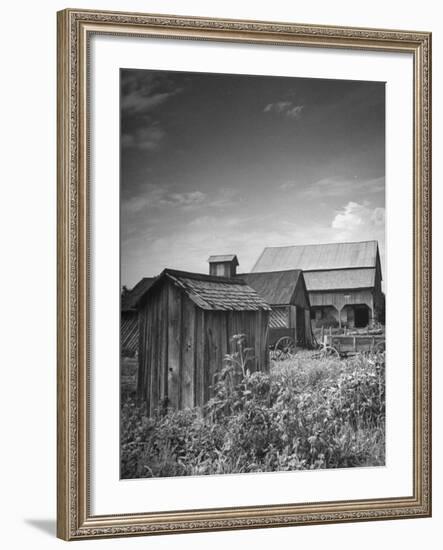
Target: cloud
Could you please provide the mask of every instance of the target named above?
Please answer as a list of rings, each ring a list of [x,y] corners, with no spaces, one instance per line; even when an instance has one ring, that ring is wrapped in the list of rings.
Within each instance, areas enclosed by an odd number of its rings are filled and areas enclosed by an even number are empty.
[[[122,98],[121,105],[122,110],[133,114],[141,112],[147,112],[162,104],[175,94],[177,92],[170,92],[158,93],[151,95],[145,95],[137,89]]]
[[[371,216],[371,220],[374,225],[377,226],[384,226],[385,222],[385,208],[380,207],[376,208],[375,208]]]
[[[161,75],[147,71],[124,71],[122,75],[121,86],[121,111],[127,115],[138,115],[142,113],[146,114],[158,107],[183,90],[174,80],[166,75]]]
[[[371,207],[370,203],[361,203],[350,201],[342,209],[337,212],[332,221],[329,233],[329,241],[334,242],[376,240],[378,241],[383,277],[385,276],[385,207]]]
[[[239,191],[236,189],[228,187],[218,189],[214,195],[210,197],[208,201],[207,206],[215,209],[224,209],[232,207],[237,205],[241,201],[241,197],[239,197]]]
[[[234,212],[230,209],[223,212],[214,209],[209,211],[204,205],[214,202],[215,198],[205,195],[203,203],[196,205],[196,209],[191,211],[192,218],[166,217],[161,213],[154,222],[153,216],[143,214],[143,219],[149,231],[139,230],[138,237],[131,239],[131,243],[123,249],[122,267],[124,284],[133,285],[143,276],[154,275],[167,267],[203,273],[208,273],[207,257],[212,254],[233,253],[237,254],[240,262],[239,272],[249,272],[262,251],[264,247],[312,243],[318,243],[376,239],[379,241],[383,266],[384,262],[384,208],[349,201],[330,218],[323,221],[306,223],[293,219],[277,219],[271,214],[268,218],[245,211]],[[192,201],[191,192],[182,197],[173,196],[176,203]],[[161,198],[160,202],[170,201],[173,194],[169,193]],[[195,201],[200,201],[204,197],[194,196]]]
[[[331,177],[327,177],[310,184],[302,193],[306,198],[319,199],[326,197],[336,197],[354,195],[363,191],[365,195],[384,192],[385,188],[385,178],[381,177],[369,179],[360,179],[357,177],[352,178]]]
[[[212,254],[233,253],[238,254],[241,270],[249,271],[265,245],[270,244],[284,244],[290,242],[293,237],[292,231],[284,232],[266,227],[260,228],[258,219],[251,224],[251,218],[234,217],[204,216],[177,230],[171,229],[160,234],[150,242],[148,249],[145,242],[140,242],[140,248],[148,251],[146,256],[141,255],[142,262],[146,262],[146,269],[139,265],[140,273],[147,273],[149,269],[160,272],[164,267],[168,267],[204,273],[208,272],[207,258]]]
[[[165,131],[157,124],[154,124],[148,127],[141,127],[136,129],[131,133],[126,133],[122,135],[122,148],[132,148],[150,151],[157,151],[166,135]]]
[[[285,182],[281,184],[280,184],[279,188],[284,191],[289,191],[287,190],[295,189],[297,186],[298,185],[294,182],[292,182],[288,181],[290,182]]]
[[[381,207],[371,208],[368,203],[362,204],[357,202],[349,201],[342,209],[338,211],[332,221],[331,228],[335,231],[334,238],[337,240],[358,240],[375,239],[384,241],[385,221],[385,208]]]
[[[291,107],[291,102],[287,101],[280,101],[282,102],[271,103],[267,105],[264,109],[264,112],[275,112],[279,113],[284,112],[284,110]]]
[[[203,273],[208,273],[207,259],[211,254],[234,253],[239,257],[241,271],[249,273],[264,247],[307,243],[308,242],[326,242],[330,239],[331,229],[327,224],[322,225],[310,223],[308,227],[292,220],[276,220],[274,213],[267,216],[254,214],[243,210],[234,212],[230,209],[222,212],[215,209],[209,210],[200,206],[190,214],[201,213],[190,220],[176,216],[172,219],[160,215],[154,223],[152,215],[143,215],[144,224],[149,228],[149,233],[139,228],[139,239],[135,235],[122,250],[122,277],[126,284],[133,285],[143,276],[154,275],[167,267]],[[214,199],[206,197],[206,204]]]
[[[176,191],[171,185],[165,185],[147,184],[142,193],[139,194],[123,201],[122,206],[122,213],[132,219],[133,215],[156,211],[167,208],[175,208],[184,211],[191,211],[197,209],[211,209],[216,211],[228,208],[237,202],[237,190],[229,188],[221,189],[212,194],[208,194],[198,190],[185,191],[185,192]]]
[[[280,102],[271,103],[267,104],[262,112],[269,113],[273,113],[282,115],[295,120],[296,119],[300,118],[304,105],[297,105],[290,101],[278,101]]]
[[[172,205],[185,206],[189,206],[200,205],[204,203],[206,198],[206,194],[200,191],[192,191],[194,192],[177,193],[173,193],[164,199],[164,204]]]
[[[351,231],[357,227],[362,225],[363,221],[362,217],[365,207],[357,203],[351,201],[335,216],[331,224],[332,228],[347,231]]]
[[[134,214],[149,209],[157,209],[161,207],[180,207],[187,208],[204,204],[207,198],[206,194],[200,191],[195,191],[179,193],[170,191],[167,186],[160,186],[149,183],[141,196],[135,196],[123,202],[123,210],[129,214]]]

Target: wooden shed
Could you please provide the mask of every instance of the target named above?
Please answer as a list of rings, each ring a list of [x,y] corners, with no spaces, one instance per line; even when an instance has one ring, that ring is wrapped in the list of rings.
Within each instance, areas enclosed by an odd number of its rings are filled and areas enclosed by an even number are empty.
[[[120,338],[120,355],[123,357],[134,357],[138,351],[138,313],[136,305],[141,296],[148,290],[153,283],[155,279],[154,277],[145,277],[140,280],[133,288],[121,296]]]
[[[287,336],[293,338],[297,346],[311,348],[313,344],[313,336],[311,325],[309,297],[302,270],[293,270],[266,272],[256,272],[238,275],[238,277],[246,281],[272,308],[269,326],[269,342],[271,346],[277,342],[280,337]]]
[[[169,406],[180,409],[202,405],[210,398],[214,375],[223,367],[225,354],[230,352],[230,341],[234,334],[245,334],[248,346],[254,349],[254,360],[249,366],[251,371],[268,369],[267,337],[270,307],[262,297],[242,280],[166,269],[140,298],[138,302],[139,334],[139,359],[137,392],[139,399],[147,401],[149,415],[160,407]]]

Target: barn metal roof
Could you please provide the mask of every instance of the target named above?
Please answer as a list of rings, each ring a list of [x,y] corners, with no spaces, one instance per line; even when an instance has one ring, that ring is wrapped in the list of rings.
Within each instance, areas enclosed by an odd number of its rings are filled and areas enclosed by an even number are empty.
[[[210,263],[219,262],[229,262],[235,260],[237,266],[239,263],[236,255],[232,254],[226,254],[224,255],[212,255],[208,258],[208,262]]]
[[[377,241],[370,241],[339,243],[269,247],[265,248],[251,272],[265,272],[298,269],[305,271],[354,268],[370,268],[376,266],[378,247]]]
[[[352,289],[373,287],[375,283],[375,268],[364,268],[362,269],[345,269],[325,271],[318,271],[304,272],[304,276],[306,285],[308,291],[319,291]]]
[[[270,306],[256,291],[246,284],[245,280],[179,271],[166,268],[158,278],[158,283],[165,278],[170,279],[178,288],[182,289],[193,302],[199,307],[206,310],[229,311],[254,311],[263,310],[270,311]],[[149,289],[150,293],[154,291],[156,284]]]
[[[154,276],[149,278],[142,278],[126,295],[122,296],[121,301],[121,311],[135,311],[137,303],[140,298],[152,285],[156,278]]]
[[[255,290],[271,305],[290,305],[295,296],[295,290],[302,270],[287,270],[285,271],[280,271],[256,273],[239,274],[238,278],[245,280],[247,284]],[[293,305],[302,305],[294,303]]]

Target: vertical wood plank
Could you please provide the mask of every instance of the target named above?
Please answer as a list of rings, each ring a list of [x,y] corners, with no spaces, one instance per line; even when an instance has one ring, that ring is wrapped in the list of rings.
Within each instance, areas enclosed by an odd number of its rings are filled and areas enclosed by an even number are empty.
[[[144,398],[146,402],[148,414],[150,414],[150,409],[151,397],[150,393],[151,377],[151,363],[150,352],[152,336],[151,333],[152,315],[151,304],[150,301],[147,305],[146,303],[144,312],[145,318],[145,323],[143,350],[143,367],[145,380],[144,381]]]
[[[270,312],[264,312],[264,318],[265,316],[263,327],[264,334],[265,356],[265,371],[268,372],[270,368],[270,357],[268,345],[269,341],[269,328],[270,316]]]
[[[255,343],[256,366],[256,370],[263,370],[263,364],[262,341],[262,330],[261,332],[262,324],[262,311],[258,311],[257,313],[253,315],[255,321],[254,325]]]
[[[212,393],[210,375],[211,353],[212,346],[211,337],[212,337],[211,312],[205,310],[204,337],[204,362],[203,383],[203,387],[202,391],[203,395],[203,399],[205,402],[211,397]]]
[[[309,309],[305,309],[305,329],[307,344],[312,347],[313,341],[312,328],[311,324],[310,311]]]
[[[217,312],[211,311],[206,311],[206,350],[207,361],[205,371],[206,382],[205,385],[205,400],[206,400],[213,396],[213,385],[215,381],[215,374],[217,371],[217,354],[218,344],[217,333],[218,327],[216,318]]]
[[[137,399],[139,400],[146,399],[145,386],[146,374],[144,362],[145,355],[144,351],[145,347],[146,327],[146,313],[144,309],[138,314],[138,331],[139,335],[138,346],[138,356],[137,379]]]
[[[181,311],[181,300],[177,290],[169,282],[168,289],[168,348],[167,352],[168,356],[167,364],[168,388],[168,401],[170,406],[176,409],[179,409],[179,394],[180,362],[180,337],[181,331],[180,327]]]
[[[194,394],[194,406],[201,406],[204,404],[203,389],[204,379],[203,381],[204,373],[204,310],[196,309],[195,331],[194,338],[195,344],[194,348],[195,352],[194,363],[194,379],[195,383]]]
[[[159,399],[163,407],[167,402],[167,374],[168,370],[167,361],[168,333],[168,292],[167,285],[164,285],[162,289],[160,303],[160,312],[159,325],[160,339],[159,362]]]
[[[293,318],[294,324],[293,322],[294,333],[296,340],[298,339],[299,329],[298,322],[298,318],[297,311],[299,308],[299,306],[294,306],[294,320]]]
[[[262,361],[261,338],[261,311],[256,312],[252,312],[250,313],[252,324],[252,328],[254,343],[254,347],[255,351],[254,353],[255,357],[254,366],[254,370],[262,370]]]
[[[195,343],[195,315],[196,307],[193,302],[185,296],[182,303],[183,312],[182,327],[182,340],[181,344],[182,350],[182,372],[181,383],[182,395],[181,404],[182,408],[193,407],[194,401],[194,387],[195,383],[194,376],[194,367],[195,353],[194,349]]]
[[[220,313],[220,338],[219,342],[220,346],[220,362],[219,369],[222,369],[225,363],[225,357],[229,352],[229,346],[228,323],[228,318],[229,312],[224,311]]]
[[[213,328],[213,336],[212,340],[213,348],[213,360],[210,365],[211,369],[210,371],[211,377],[211,383],[212,385],[215,379],[215,375],[220,372],[222,368],[221,357],[221,344],[220,346],[221,338],[221,312],[213,312],[212,316]]]
[[[158,388],[157,384],[158,376],[157,346],[158,340],[158,297],[156,294],[152,299],[150,311],[150,325],[148,328],[148,334],[150,335],[149,348],[150,365],[149,369],[150,373],[150,403],[149,407],[150,413],[152,416],[158,405]]]

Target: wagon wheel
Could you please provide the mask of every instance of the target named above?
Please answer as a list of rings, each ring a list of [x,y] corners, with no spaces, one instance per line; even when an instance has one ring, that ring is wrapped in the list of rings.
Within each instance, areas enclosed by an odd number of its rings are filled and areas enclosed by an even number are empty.
[[[336,348],[330,345],[324,345],[320,351],[320,357],[323,358],[340,358],[340,354]]]
[[[284,336],[279,339],[276,343],[274,349],[274,359],[279,360],[283,360],[288,358],[295,353],[296,346],[294,340],[288,336]]]
[[[380,340],[382,341],[377,342],[372,350],[376,353],[384,353],[386,350],[386,344],[385,340]]]

